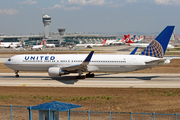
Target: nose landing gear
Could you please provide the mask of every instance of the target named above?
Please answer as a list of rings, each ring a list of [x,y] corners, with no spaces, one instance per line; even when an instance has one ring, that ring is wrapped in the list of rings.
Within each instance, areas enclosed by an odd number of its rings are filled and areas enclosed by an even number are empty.
[[[15,77],[18,78],[19,77],[18,73],[19,71],[14,70],[15,74],[16,74]]]

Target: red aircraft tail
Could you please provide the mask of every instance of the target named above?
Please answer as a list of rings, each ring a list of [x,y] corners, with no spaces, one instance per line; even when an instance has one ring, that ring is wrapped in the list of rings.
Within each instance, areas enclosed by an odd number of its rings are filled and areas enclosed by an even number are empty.
[[[133,43],[129,37],[130,37],[130,34],[126,35],[124,35],[125,41],[125,42],[129,44],[133,44],[134,42]]]
[[[43,39],[41,42],[41,45],[43,45]]]
[[[106,44],[106,39],[104,39],[104,41],[100,44]]]
[[[47,44],[45,38],[44,40],[44,44]]]

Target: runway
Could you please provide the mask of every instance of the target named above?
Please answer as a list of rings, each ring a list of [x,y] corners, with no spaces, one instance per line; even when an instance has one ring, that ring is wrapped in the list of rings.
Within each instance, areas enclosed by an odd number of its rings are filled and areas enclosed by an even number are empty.
[[[77,74],[72,74],[60,77],[49,77],[47,73],[19,73],[20,77],[15,79],[14,75],[16,74],[12,73],[0,73],[0,86],[17,86],[21,87],[25,86],[42,87],[102,87],[107,88],[105,87],[112,88],[180,88],[180,74],[134,74],[130,73],[110,74],[95,74],[95,77],[93,78],[80,79],[76,79]]]

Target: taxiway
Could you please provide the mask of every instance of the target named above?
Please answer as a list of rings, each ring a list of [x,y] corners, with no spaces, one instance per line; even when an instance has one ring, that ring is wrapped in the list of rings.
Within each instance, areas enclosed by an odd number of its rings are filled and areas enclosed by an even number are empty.
[[[14,75],[16,74],[12,73],[0,73],[0,86],[17,86],[21,87],[24,86],[45,87],[98,87],[119,88],[180,88],[180,74],[147,74],[143,73],[143,74],[130,73],[110,74],[95,74],[95,78],[77,79],[76,78],[77,74],[72,74],[64,76],[58,77],[49,77],[47,73],[20,73],[20,77],[15,79]]]

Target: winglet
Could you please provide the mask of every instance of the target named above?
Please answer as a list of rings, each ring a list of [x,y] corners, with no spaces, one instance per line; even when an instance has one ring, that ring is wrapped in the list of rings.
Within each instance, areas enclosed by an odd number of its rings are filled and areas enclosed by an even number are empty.
[[[134,55],[136,52],[138,48],[137,46],[130,54],[130,55]]]
[[[82,65],[88,65],[91,59],[94,52],[95,51],[91,51],[84,61],[83,61]]]

